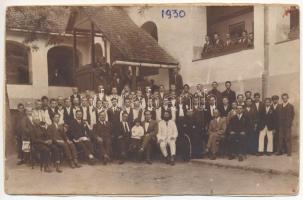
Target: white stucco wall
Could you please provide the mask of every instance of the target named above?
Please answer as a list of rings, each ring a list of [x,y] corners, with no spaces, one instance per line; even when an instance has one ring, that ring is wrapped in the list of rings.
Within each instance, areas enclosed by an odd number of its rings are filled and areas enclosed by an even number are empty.
[[[50,97],[67,96],[71,95],[71,87],[64,87],[48,86],[48,77],[47,56],[48,50],[55,46],[51,45],[46,47],[46,41],[44,37],[39,35],[39,39],[33,43],[40,48],[36,51],[31,50],[29,57],[32,81],[30,85],[21,85],[7,84],[7,90],[9,99],[10,107],[12,108],[16,108],[16,105],[20,102],[24,103],[28,101],[33,101],[33,99],[41,98],[41,96],[46,95]],[[82,64],[88,63],[90,58],[89,53],[89,44],[86,40],[88,39],[80,38],[82,39],[78,39],[77,48],[80,51]],[[17,32],[8,31],[6,36],[6,40],[22,43],[24,39],[23,33]],[[72,47],[72,37],[67,37],[64,41],[57,46],[68,46]]]

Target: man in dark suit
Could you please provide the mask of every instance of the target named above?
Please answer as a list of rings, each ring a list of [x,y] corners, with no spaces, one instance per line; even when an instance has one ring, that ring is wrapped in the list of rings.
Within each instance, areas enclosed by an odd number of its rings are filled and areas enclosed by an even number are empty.
[[[21,147],[23,162],[25,162],[29,161],[30,145],[29,146],[31,139],[31,133],[33,132],[34,128],[34,119],[32,115],[32,109],[30,108],[26,108],[24,118],[23,116],[20,123],[21,135]],[[24,148],[27,147],[29,148]]]
[[[211,41],[210,40],[209,36],[207,34],[205,37],[205,42],[203,46],[202,55],[203,58],[203,54],[208,54],[212,53],[213,49],[213,45]]]
[[[205,112],[206,116],[206,124],[208,127],[209,122],[213,119],[214,115],[214,110],[217,109],[218,109],[218,104],[216,104],[216,97],[214,95],[210,95],[209,98],[209,103],[206,107],[205,110],[206,108]]]
[[[247,149],[248,153],[253,154],[253,155],[257,153],[258,149],[258,143],[259,133],[257,129],[257,123],[256,119],[257,113],[256,109],[253,105],[252,100],[251,98],[247,98],[245,101],[245,103],[244,114],[249,122],[249,126],[247,132]]]
[[[112,148],[113,152],[112,156],[115,158],[117,158],[119,153],[117,150],[118,150],[119,142],[118,138],[120,129],[119,130],[120,116],[121,111],[122,111],[120,107],[117,106],[118,102],[116,98],[113,98],[111,99],[112,103],[112,107],[107,110],[108,120],[110,123],[111,121],[112,129]]]
[[[70,125],[71,122],[74,118],[73,112],[71,104],[71,102],[70,98],[66,98],[65,100],[64,113],[64,118],[63,116],[64,122],[65,124]]]
[[[279,103],[279,96],[277,95],[273,95],[272,98],[272,103],[271,107],[273,111],[274,125],[273,136],[273,151],[276,152],[277,152],[278,148],[278,144],[279,128],[279,111],[280,113],[281,105]]]
[[[25,114],[25,110],[24,105],[25,104],[19,103],[17,107],[17,111],[13,119],[13,127],[14,133],[17,143],[17,148],[18,158],[19,160],[17,164],[20,165],[24,163],[23,157],[22,146],[22,132],[21,125],[22,119],[26,116]]]
[[[130,125],[132,125],[134,120],[134,116],[133,109],[131,106],[131,100],[129,98],[125,98],[124,101],[124,106],[122,110],[122,112],[120,112],[120,122],[122,119],[122,114],[126,112],[128,115],[128,116],[127,120]]]
[[[120,123],[119,124],[119,133],[118,137],[119,151],[119,158],[120,156],[119,164],[123,164],[125,161],[127,157],[128,150],[131,134],[131,122],[129,122],[128,118],[128,114],[127,112],[123,112],[122,115],[122,119]]]
[[[229,102],[228,97],[224,96],[222,100],[222,104],[220,108],[219,109],[220,112],[222,117],[227,117],[228,114],[231,109],[230,103]]]
[[[106,115],[105,111],[101,111],[98,116],[98,120],[96,124],[94,125],[93,130],[93,138],[94,138],[96,143],[99,147],[100,152],[100,156],[101,156],[103,160],[103,164],[106,165],[110,160],[111,149],[112,133],[112,126],[110,122],[106,121]]]
[[[236,101],[236,93],[232,90],[231,89],[231,83],[230,81],[226,81],[225,84],[226,90],[222,92],[222,97],[227,97],[230,105],[231,105],[232,102]]]
[[[260,130],[259,140],[258,155],[262,155],[264,152],[264,145],[265,135],[267,138],[267,146],[266,151],[267,155],[271,155],[271,154],[273,151],[273,138],[274,122],[274,118],[273,111],[271,105],[271,100],[270,98],[266,98],[265,101],[265,105],[262,109],[260,115],[260,127],[259,127],[261,131]]]
[[[50,118],[52,122],[53,120],[54,115],[57,113],[57,101],[54,99],[50,99],[50,107],[48,109],[49,118]]]
[[[215,33],[214,36],[214,48],[216,52],[219,52],[223,50],[224,48],[224,43],[222,39],[221,39],[219,34],[217,33]]]
[[[243,113],[243,106],[239,105],[237,107],[237,115],[233,116],[230,121],[229,124],[229,131],[228,140],[231,156],[230,154],[229,159],[233,159],[235,154],[237,156],[239,161],[243,161],[243,156],[246,152],[246,137],[249,124],[249,122]]]
[[[168,84],[173,85],[175,85],[176,89],[176,94],[179,95],[180,95],[183,89],[183,80],[182,76],[178,73],[179,69],[178,68],[174,68],[172,72],[172,74],[170,78],[170,83]]]
[[[285,151],[287,154],[287,156],[291,156],[291,130],[292,124],[294,117],[295,113],[294,112],[294,106],[288,102],[289,97],[287,93],[283,93],[281,97],[283,102],[282,103],[281,109],[279,113],[279,138],[278,153],[276,154],[280,155],[283,154],[283,145],[287,146],[286,147]]]
[[[78,158],[76,148],[72,142],[68,140],[67,136],[65,132],[64,126],[63,124],[61,125],[59,124],[60,114],[56,113],[54,116],[52,125],[48,126],[47,131],[49,136],[50,135],[52,137],[53,145],[54,145],[64,153],[68,160],[71,167],[71,168],[80,167],[79,163],[78,162]],[[57,160],[56,165],[57,168],[60,168],[60,160],[61,159]]]
[[[144,114],[145,116],[145,121],[141,123],[144,130],[144,133],[142,146],[140,150],[138,151],[142,154],[145,150],[146,156],[146,160],[147,164],[152,164],[150,156],[151,156],[151,148],[152,142],[156,142],[157,140],[156,136],[158,132],[158,123],[154,120],[151,119],[151,112],[147,110],[146,110]]]
[[[70,97],[70,99],[73,106],[74,98],[78,98],[80,101],[81,97],[79,93],[78,94],[78,89],[79,88],[76,87],[72,88],[72,93],[73,93]]]
[[[71,137],[75,144],[84,151],[85,156],[89,159],[89,164],[93,165],[95,163],[95,159],[93,153],[93,148],[89,134],[89,131],[88,124],[83,121],[82,116],[82,112],[81,110],[77,110],[76,113],[76,118],[71,122],[70,129]]]
[[[216,88],[218,88],[218,84],[215,80],[213,83],[212,81],[212,91],[211,89],[208,93],[208,95],[213,95],[215,96],[216,104],[219,108],[222,104],[222,96],[221,92]]]

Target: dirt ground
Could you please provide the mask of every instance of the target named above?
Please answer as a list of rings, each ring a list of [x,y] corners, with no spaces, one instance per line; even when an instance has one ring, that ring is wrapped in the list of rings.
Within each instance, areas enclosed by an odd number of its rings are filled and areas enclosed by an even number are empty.
[[[122,165],[115,163],[104,166],[99,162],[94,166],[84,165],[78,169],[71,169],[65,164],[62,168],[64,172],[60,174],[55,172],[50,173],[40,172],[38,165],[33,169],[26,165],[16,166],[17,161],[15,157],[6,160],[5,187],[6,193],[11,194],[84,194],[131,195],[135,194],[140,195],[178,194],[213,195],[221,195],[225,194],[236,195],[247,195],[252,194],[256,195],[287,194],[295,194],[297,191],[298,177],[291,175],[275,175],[267,173],[259,173],[238,169],[230,169],[219,167],[205,165],[197,163],[190,163],[177,162],[175,166],[171,166],[160,162],[155,162],[151,165],[143,163],[135,163],[129,162]]]

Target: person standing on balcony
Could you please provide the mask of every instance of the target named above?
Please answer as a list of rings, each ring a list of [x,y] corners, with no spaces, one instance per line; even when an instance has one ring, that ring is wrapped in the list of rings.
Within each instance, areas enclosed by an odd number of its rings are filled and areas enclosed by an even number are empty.
[[[214,47],[216,52],[219,52],[223,50],[224,48],[224,43],[222,39],[221,39],[219,34],[217,33],[215,33],[214,36]]]

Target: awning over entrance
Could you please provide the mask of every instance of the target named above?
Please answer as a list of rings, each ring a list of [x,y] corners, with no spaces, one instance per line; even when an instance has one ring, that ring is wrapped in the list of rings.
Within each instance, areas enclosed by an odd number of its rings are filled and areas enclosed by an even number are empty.
[[[102,6],[104,7],[81,7],[78,11],[77,16],[81,16],[82,20],[73,19],[73,25],[68,25],[67,29],[71,28],[91,30],[91,21],[95,26],[95,31],[101,33],[120,53],[118,57],[111,61],[116,64],[123,62],[127,63],[128,62],[134,66],[139,66],[162,67],[172,68],[178,66],[178,61],[176,60],[163,49],[152,36],[136,25],[122,8],[118,7]]]

